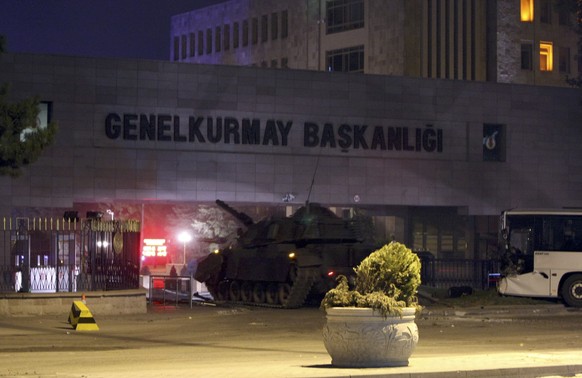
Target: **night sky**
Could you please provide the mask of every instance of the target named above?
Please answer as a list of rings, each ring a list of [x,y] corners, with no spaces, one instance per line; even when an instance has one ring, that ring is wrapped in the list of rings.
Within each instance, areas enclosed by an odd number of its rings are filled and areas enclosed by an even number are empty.
[[[161,60],[170,60],[170,16],[224,1],[225,0],[0,0],[0,34],[6,37],[6,51],[11,52],[22,52],[73,55],[78,56],[137,58]]]

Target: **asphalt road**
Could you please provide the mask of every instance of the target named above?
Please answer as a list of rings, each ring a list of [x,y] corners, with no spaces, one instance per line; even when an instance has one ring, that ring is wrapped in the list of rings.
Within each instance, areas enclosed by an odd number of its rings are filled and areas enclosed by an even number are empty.
[[[290,377],[373,376],[396,372],[395,368],[373,369],[337,369],[330,365],[331,360],[323,346],[322,333],[324,314],[317,308],[286,310],[247,307],[197,306],[192,307],[154,306],[144,315],[95,317],[99,331],[75,331],[67,322],[68,314],[58,316],[0,318],[0,377],[165,377],[191,376],[214,377]],[[566,310],[560,303],[507,308],[468,309],[428,308],[417,318],[420,340],[411,360],[411,367],[438,370],[448,361],[463,360],[465,364],[479,366],[488,364],[485,357],[497,362],[500,369],[504,366],[504,358],[525,358],[521,365],[528,366],[527,358],[550,358],[554,355],[571,359],[573,364],[582,364],[582,311]]]

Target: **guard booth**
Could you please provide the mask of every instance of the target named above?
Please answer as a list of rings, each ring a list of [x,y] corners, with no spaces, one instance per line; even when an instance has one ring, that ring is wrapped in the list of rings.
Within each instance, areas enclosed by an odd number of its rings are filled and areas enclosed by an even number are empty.
[[[135,220],[105,220],[91,212],[85,220],[75,216],[64,218],[3,218],[0,230],[0,292],[21,292],[42,293],[139,289],[140,245],[140,223]]]

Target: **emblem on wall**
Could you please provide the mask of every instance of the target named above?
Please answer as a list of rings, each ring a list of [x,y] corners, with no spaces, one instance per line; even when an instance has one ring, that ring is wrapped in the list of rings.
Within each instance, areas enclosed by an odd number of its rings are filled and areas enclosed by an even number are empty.
[[[483,137],[482,141],[483,147],[483,161],[505,161],[505,125],[501,124],[483,124]]]

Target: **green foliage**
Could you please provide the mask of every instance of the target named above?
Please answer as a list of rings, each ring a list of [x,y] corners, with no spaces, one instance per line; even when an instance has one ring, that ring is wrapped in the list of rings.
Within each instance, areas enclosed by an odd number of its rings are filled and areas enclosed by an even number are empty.
[[[15,177],[21,175],[21,167],[35,162],[40,156],[44,148],[52,143],[57,130],[57,125],[51,122],[44,130],[37,127],[38,108],[39,102],[37,98],[31,98],[12,103],[7,101],[7,86],[0,87],[0,174]]]
[[[39,129],[37,123],[39,100],[35,97],[12,103],[7,101],[8,89],[7,85],[0,85],[0,175],[8,175],[14,177],[21,175],[21,167],[35,162],[40,156],[44,148],[53,142],[57,129],[57,124],[52,122],[44,129]],[[4,52],[5,46],[5,37],[0,34],[0,54]]]
[[[338,277],[338,283],[337,287],[328,291],[321,303],[321,308],[338,307],[369,307],[379,311],[383,316],[394,315],[400,315],[403,307],[414,307],[419,309],[417,291],[421,283],[420,276],[421,263],[417,255],[404,245],[396,242],[391,242],[366,257],[354,270],[356,275],[354,289],[350,290],[347,278],[343,276]]]

